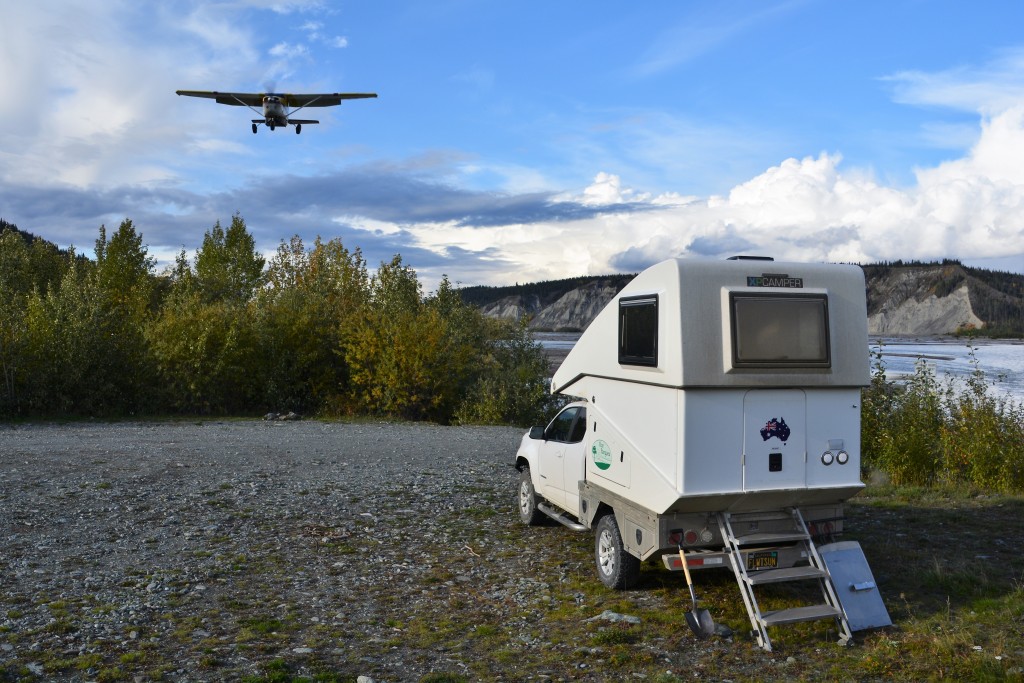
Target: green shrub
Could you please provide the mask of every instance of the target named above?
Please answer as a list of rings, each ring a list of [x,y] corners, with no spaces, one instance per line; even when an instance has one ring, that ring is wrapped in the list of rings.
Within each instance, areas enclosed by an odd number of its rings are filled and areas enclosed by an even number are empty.
[[[921,359],[916,364],[914,374],[901,383],[887,380],[880,350],[876,352],[871,384],[864,392],[862,403],[862,461],[866,469],[876,468],[889,476],[894,484],[920,486],[970,486],[985,490],[1009,492],[1024,490],[1024,408],[1005,398],[992,396],[989,380],[981,370],[972,347],[969,354],[975,369],[963,385],[959,385],[951,378],[940,384],[931,368]]]

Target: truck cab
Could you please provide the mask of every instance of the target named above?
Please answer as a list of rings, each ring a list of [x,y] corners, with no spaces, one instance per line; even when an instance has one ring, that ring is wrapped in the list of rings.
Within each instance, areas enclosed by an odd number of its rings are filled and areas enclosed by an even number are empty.
[[[546,501],[578,519],[580,496],[579,482],[585,478],[585,460],[587,421],[587,406],[584,401],[570,403],[558,413],[546,427],[534,427],[523,437],[517,456],[516,467],[527,476],[521,480],[520,493],[520,512],[526,524],[536,524],[543,516],[532,517],[538,512],[537,506]]]

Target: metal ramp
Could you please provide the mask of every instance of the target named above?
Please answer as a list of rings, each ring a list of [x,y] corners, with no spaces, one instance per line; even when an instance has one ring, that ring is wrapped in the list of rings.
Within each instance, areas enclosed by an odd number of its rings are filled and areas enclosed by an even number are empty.
[[[767,627],[834,618],[840,634],[839,643],[845,645],[852,637],[849,624],[826,567],[821,558],[799,510],[793,507],[775,511],[751,513],[718,513],[718,522],[730,561],[755,635],[761,647],[770,652],[772,647]],[[772,611],[761,611],[755,589],[760,586],[799,581],[817,581],[823,599],[822,603]],[[791,556],[794,552],[807,559],[808,565],[779,567],[779,553]]]

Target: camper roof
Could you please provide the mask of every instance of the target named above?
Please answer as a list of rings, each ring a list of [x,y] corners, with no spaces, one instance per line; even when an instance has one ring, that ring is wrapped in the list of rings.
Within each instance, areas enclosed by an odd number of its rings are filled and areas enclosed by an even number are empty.
[[[552,392],[574,395],[573,385],[587,375],[679,388],[796,386],[841,387],[866,386],[870,381],[864,276],[859,266],[751,260],[705,261],[674,259],[654,265],[638,275],[596,317],[553,376]]]

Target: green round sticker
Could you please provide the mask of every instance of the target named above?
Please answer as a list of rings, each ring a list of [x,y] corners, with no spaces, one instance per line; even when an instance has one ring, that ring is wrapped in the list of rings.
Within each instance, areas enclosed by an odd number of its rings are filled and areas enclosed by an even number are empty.
[[[597,467],[602,470],[606,470],[610,468],[612,461],[612,457],[610,448],[606,442],[602,440],[597,440],[592,446],[591,450],[594,462]]]

